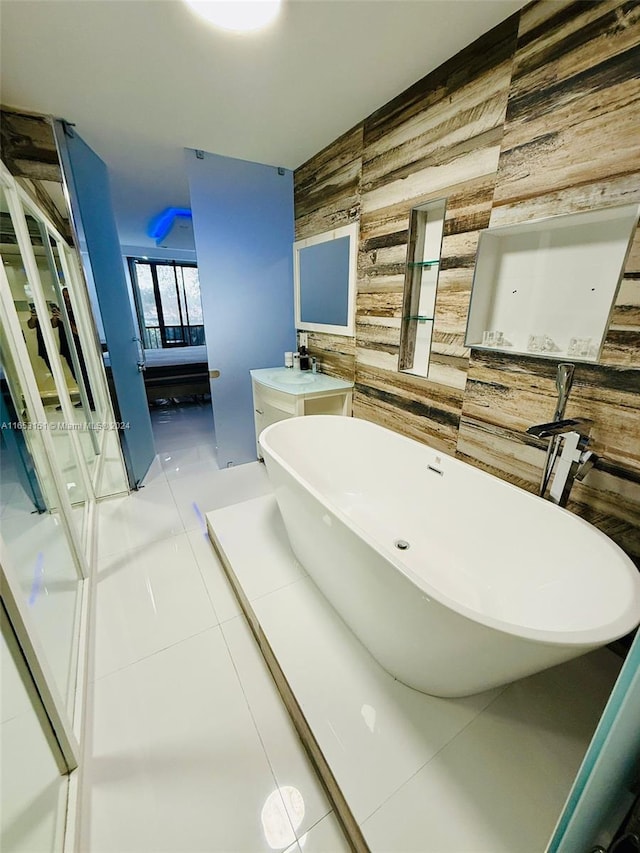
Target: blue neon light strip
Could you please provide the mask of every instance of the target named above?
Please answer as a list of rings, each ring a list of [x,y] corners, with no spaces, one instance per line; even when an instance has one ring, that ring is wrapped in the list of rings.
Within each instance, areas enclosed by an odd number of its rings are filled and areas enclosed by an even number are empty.
[[[173,207],[169,207],[156,216],[150,221],[148,231],[148,236],[158,241],[163,240],[172,229],[176,217],[181,217],[191,219],[192,215],[191,209],[187,208]]]

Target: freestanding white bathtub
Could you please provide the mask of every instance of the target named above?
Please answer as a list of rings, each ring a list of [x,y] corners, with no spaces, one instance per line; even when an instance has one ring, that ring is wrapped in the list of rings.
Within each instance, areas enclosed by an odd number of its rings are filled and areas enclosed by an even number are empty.
[[[377,661],[392,675],[409,686],[436,696],[466,696],[526,676],[594,649],[626,634],[640,622],[640,575],[629,558],[608,537],[572,513],[460,461],[362,419],[331,416],[307,416],[280,421],[261,432],[260,441],[266,466],[294,553],[331,604]]]

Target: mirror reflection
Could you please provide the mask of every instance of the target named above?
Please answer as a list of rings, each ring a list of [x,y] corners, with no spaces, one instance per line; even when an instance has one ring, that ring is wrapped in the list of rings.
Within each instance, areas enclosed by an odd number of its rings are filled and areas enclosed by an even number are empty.
[[[9,216],[5,197],[2,198],[2,254],[5,273],[7,277],[16,313],[44,410],[48,429],[55,442],[57,458],[64,476],[70,501],[74,505],[84,504],[87,496],[76,454],[61,408],[59,392],[53,374],[53,362],[57,362],[63,371],[68,388],[78,390],[70,370],[62,365],[59,351],[47,345],[47,334],[43,332],[43,323],[49,323],[53,337],[53,325],[59,298],[53,286],[38,222],[33,216],[27,215],[26,221],[46,299],[47,313],[46,318],[39,316],[36,307],[34,292],[21,257],[13,224]],[[91,446],[88,462],[93,460],[96,454]],[[74,410],[79,420],[82,416],[82,412]],[[52,494],[51,500],[55,505],[55,499]],[[37,452],[44,451],[39,446]]]

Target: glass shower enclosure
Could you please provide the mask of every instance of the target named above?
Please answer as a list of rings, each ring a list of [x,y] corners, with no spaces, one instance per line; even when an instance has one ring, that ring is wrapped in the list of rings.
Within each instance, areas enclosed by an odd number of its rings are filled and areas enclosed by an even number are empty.
[[[102,497],[127,492],[127,483],[104,372],[84,282],[75,250],[54,225],[27,182],[20,182],[0,163],[0,541],[0,617],[2,632],[2,690],[0,695],[2,758],[2,801],[0,809],[0,848],[6,853],[34,853],[72,849],[78,811],[76,799],[84,729],[96,503]]]

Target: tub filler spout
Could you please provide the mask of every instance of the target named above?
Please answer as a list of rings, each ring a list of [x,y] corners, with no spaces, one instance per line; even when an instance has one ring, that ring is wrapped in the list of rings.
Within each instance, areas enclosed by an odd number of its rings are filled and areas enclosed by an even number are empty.
[[[563,507],[567,504],[570,492],[575,480],[581,481],[594,466],[598,457],[591,451],[587,450],[592,422],[585,418],[560,420],[533,426],[527,429],[527,433],[539,438],[551,438],[556,444],[552,453],[547,453],[543,481],[546,485],[550,480],[549,500]],[[563,445],[553,474],[554,465],[558,453],[558,441]]]

